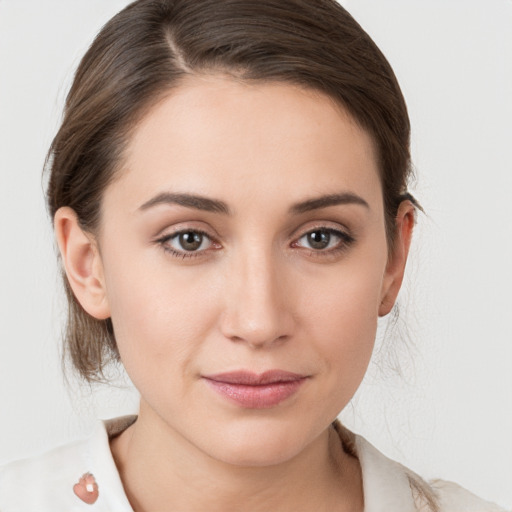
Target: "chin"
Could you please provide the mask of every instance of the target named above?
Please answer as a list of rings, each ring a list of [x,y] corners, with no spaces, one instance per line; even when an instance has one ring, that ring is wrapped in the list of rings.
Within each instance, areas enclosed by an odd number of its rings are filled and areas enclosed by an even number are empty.
[[[211,454],[218,460],[230,465],[242,467],[264,467],[280,465],[291,460],[300,453],[300,449],[293,446],[284,446],[280,443],[259,443],[257,444],[248,442],[237,445],[236,448],[226,447],[220,450],[218,454]]]
[[[297,423],[293,429],[285,422],[281,423],[271,419],[267,421],[261,421],[256,425],[253,421],[234,422],[227,426],[217,428],[213,427],[210,431],[212,444],[208,447],[209,454],[214,458],[231,465],[250,467],[260,467],[278,465],[291,460],[303,451],[305,447],[317,437],[304,429],[299,430]]]

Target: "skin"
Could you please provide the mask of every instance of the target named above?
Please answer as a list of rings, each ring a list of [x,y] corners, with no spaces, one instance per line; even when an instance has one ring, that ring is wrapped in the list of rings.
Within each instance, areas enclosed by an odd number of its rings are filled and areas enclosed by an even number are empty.
[[[322,94],[281,83],[244,84],[219,75],[191,79],[149,111],[134,131],[118,177],[103,193],[101,229],[94,236],[79,229],[74,211],[62,207],[55,216],[56,233],[70,285],[84,309],[95,318],[112,318],[122,362],[142,397],[138,421],[112,442],[112,452],[134,510],[240,510],[240,502],[245,510],[363,510],[362,483],[358,461],[343,452],[330,424],[350,400],[362,380],[372,353],[378,316],[389,313],[402,282],[414,217],[414,208],[408,201],[401,204],[396,220],[397,234],[394,247],[387,247],[381,186],[372,140],[345,111]],[[258,373],[275,368],[307,376],[295,395],[272,407],[260,409],[244,408],[225,399],[209,387],[202,376],[241,369]],[[229,213],[203,210],[170,202],[164,194],[191,194],[222,202]],[[198,251],[185,251],[175,233],[198,230],[205,233]],[[335,204],[307,209],[303,203],[331,194],[342,194],[345,201]],[[308,232],[329,239],[327,248],[313,247]]]

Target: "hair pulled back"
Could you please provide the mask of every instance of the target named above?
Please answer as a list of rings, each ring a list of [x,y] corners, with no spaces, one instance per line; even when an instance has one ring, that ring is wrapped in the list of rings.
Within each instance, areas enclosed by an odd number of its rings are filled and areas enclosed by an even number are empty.
[[[409,145],[410,126],[404,99],[390,65],[372,40],[346,10],[333,0],[138,0],[126,7],[104,26],[81,61],[66,100],[63,122],[49,150],[46,167],[49,172],[47,202],[52,219],[59,207],[68,206],[74,210],[83,229],[93,234],[100,222],[102,193],[115,176],[131,132],[143,115],[167,93],[193,75],[219,73],[230,75],[238,80],[284,82],[323,92],[340,104],[372,137],[375,144],[382,186],[388,239],[393,240],[395,218],[399,204],[406,197],[407,185],[411,173]],[[95,320],[80,307],[64,275],[69,308],[64,353],[84,379],[90,382],[104,380],[104,366],[119,358],[111,320]]]

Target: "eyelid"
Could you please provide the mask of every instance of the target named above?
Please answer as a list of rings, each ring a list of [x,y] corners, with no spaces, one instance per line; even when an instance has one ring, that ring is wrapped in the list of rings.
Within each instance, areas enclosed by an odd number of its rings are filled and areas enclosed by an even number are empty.
[[[319,231],[327,232],[333,234],[341,239],[347,243],[354,241],[354,239],[351,235],[344,231],[340,229],[333,228],[327,227],[319,227],[317,228],[313,228],[306,231],[302,234],[300,236],[296,237],[293,243],[295,243],[309,234]]]
[[[174,222],[167,222],[163,225],[161,225],[156,234],[152,236],[152,241],[156,241],[165,238],[169,238],[178,234],[186,232],[196,232],[204,235],[216,242],[221,238],[215,229],[209,223],[199,219],[188,219],[181,219]]]
[[[326,258],[335,257],[347,250],[356,240],[355,238],[346,227],[342,227],[339,223],[334,226],[329,222],[316,222],[315,224],[295,231],[295,235],[291,244],[293,249],[307,252],[309,256],[316,258]],[[334,247],[323,249],[314,249],[299,245],[299,242],[302,238],[316,231],[324,231],[329,232],[337,236],[340,240]]]
[[[316,230],[323,230],[340,233],[345,236],[352,237],[351,230],[346,226],[338,222],[328,221],[323,221],[320,220],[301,225],[300,227],[294,230],[290,236],[292,239],[296,240],[303,236]]]
[[[350,245],[354,243],[355,239],[348,228],[337,222],[329,221],[317,221],[305,226],[303,225],[292,232],[292,241],[289,246],[296,250],[307,251],[314,257],[322,257],[333,256],[343,251],[348,249]],[[184,259],[196,257],[204,257],[213,251],[220,250],[222,246],[218,240],[218,236],[212,234],[208,230],[183,222],[174,226],[170,226],[160,231],[160,233],[153,238],[153,243],[158,244],[165,251],[171,254],[175,257]],[[170,245],[168,241],[184,233],[199,233],[210,241],[210,245],[205,249],[188,251],[186,250],[180,250]],[[302,238],[316,231],[327,231],[340,239],[333,248],[318,249],[310,248],[300,245],[299,242]]]
[[[211,251],[220,249],[221,245],[217,240],[217,238],[204,229],[188,225],[178,225],[173,227],[170,229],[163,229],[153,240],[153,242],[161,247],[166,252],[175,257],[184,259],[204,256]],[[194,251],[179,250],[169,244],[168,242],[181,234],[190,232],[199,234],[209,239],[210,245],[208,248]]]

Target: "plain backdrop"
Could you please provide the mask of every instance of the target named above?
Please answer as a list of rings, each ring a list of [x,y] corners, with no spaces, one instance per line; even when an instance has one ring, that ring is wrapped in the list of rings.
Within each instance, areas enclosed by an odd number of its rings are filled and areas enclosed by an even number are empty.
[[[394,67],[408,103],[413,127],[412,140],[413,157],[418,179],[412,188],[427,213],[420,215],[401,303],[400,321],[385,336],[383,324],[369,373],[356,397],[342,415],[344,421],[391,457],[396,458],[424,476],[454,480],[482,496],[511,507],[512,498],[512,202],[512,2],[508,0],[348,0],[343,3],[380,46]],[[63,101],[79,59],[104,21],[129,2],[121,0],[0,0],[0,462],[28,455],[88,434],[95,420],[137,411],[137,395],[121,378],[119,387],[91,389],[63,379],[59,360],[61,332],[65,308],[60,291],[51,226],[44,207],[41,171],[46,151],[57,128]],[[401,375],[395,371],[399,362]]]

